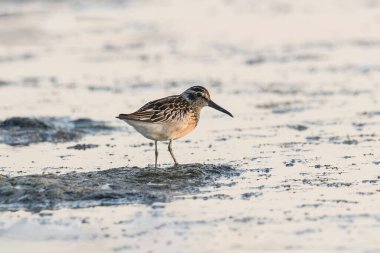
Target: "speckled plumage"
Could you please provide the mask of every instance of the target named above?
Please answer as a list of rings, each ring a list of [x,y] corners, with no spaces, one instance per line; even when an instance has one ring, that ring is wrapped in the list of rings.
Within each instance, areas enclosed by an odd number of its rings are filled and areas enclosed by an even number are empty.
[[[135,112],[130,114],[120,114],[118,118],[122,119],[142,121],[152,123],[162,123],[174,121],[180,121],[186,119],[188,116],[197,121],[199,117],[199,112],[192,108],[191,104],[182,97],[178,95],[174,95],[149,102]]]
[[[188,134],[196,127],[199,120],[201,108],[208,105],[231,116],[233,115],[210,100],[209,92],[204,87],[200,86],[193,86],[181,94],[167,97],[152,101],[143,106],[135,112],[128,114],[121,114],[117,117],[132,126],[145,137],[155,141],[156,153],[156,160],[155,164],[157,167],[157,158],[158,154],[157,147],[157,141],[165,141],[169,140],[169,151],[175,163],[177,163],[171,148],[172,139],[173,140],[180,138]]]

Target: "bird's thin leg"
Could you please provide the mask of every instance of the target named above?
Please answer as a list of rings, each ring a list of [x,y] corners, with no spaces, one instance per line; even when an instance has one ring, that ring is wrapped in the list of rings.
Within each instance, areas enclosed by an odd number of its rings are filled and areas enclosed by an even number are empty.
[[[178,165],[178,163],[173,153],[171,143],[172,145],[172,140],[169,141],[168,149],[174,161],[175,165]]]
[[[155,168],[157,168],[158,153],[157,145],[157,141],[155,141]]]

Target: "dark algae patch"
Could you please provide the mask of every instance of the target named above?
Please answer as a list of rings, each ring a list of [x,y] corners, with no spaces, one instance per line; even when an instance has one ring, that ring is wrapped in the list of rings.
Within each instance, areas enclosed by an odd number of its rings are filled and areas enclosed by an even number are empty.
[[[48,129],[49,127],[47,124],[40,120],[31,118],[15,117],[4,120],[5,121],[1,122],[0,127],[4,129],[11,129],[15,128],[24,129]]]
[[[187,164],[168,168],[146,168],[130,167],[115,168],[107,170],[82,173],[73,172],[61,175],[49,174],[20,176],[14,177],[0,176],[0,211],[18,210],[23,209],[30,211],[40,211],[46,209],[56,209],[63,207],[78,208],[92,206],[126,204],[130,203],[151,204],[157,202],[166,202],[181,194],[197,193],[202,186],[212,186],[219,187],[220,183],[215,182],[220,178],[226,178],[239,175],[237,171],[229,166],[225,165],[197,164]]]
[[[68,147],[66,148],[68,149],[83,150],[96,148],[100,145],[92,144],[76,144],[76,145]]]
[[[66,142],[76,140],[82,138],[84,135],[102,133],[113,130],[113,128],[102,122],[84,118],[80,119],[72,120],[68,118],[62,118],[50,117],[38,118],[16,117],[12,117],[0,122],[0,143],[4,143],[8,145],[29,145],[33,143],[46,142]]]

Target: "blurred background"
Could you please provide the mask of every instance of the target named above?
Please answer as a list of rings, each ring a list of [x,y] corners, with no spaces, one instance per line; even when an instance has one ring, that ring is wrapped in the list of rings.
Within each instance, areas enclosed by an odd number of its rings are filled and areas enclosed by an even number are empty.
[[[119,206],[48,210],[39,214],[1,203],[0,224],[0,243],[7,252],[20,252],[31,249],[43,252],[65,252],[72,250],[99,252],[245,252],[275,250],[280,251],[379,252],[380,217],[377,210],[379,205],[380,123],[380,1],[374,0],[295,0],[222,0],[190,1],[180,0],[8,1],[0,0],[0,172],[3,177],[10,177],[49,173],[62,174],[74,171],[86,172],[128,166],[144,167],[153,163],[153,146],[125,123],[114,118],[120,113],[131,113],[152,99],[181,93],[190,86],[201,85],[208,89],[213,100],[234,114],[235,118],[231,119],[214,110],[204,109],[199,126],[192,134],[174,143],[176,156],[181,163],[201,162],[234,166],[243,174],[221,187],[210,186],[167,203],[152,205],[131,204]],[[159,161],[163,167],[172,165],[164,144],[160,144],[161,151]]]

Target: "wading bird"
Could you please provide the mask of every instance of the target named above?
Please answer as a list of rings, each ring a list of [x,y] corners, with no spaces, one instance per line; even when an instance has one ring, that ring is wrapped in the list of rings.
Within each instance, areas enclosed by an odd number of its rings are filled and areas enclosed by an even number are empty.
[[[172,141],[182,137],[188,134],[196,127],[200,117],[200,112],[203,107],[208,106],[227,114],[233,118],[232,114],[220,106],[215,103],[210,99],[210,95],[206,88],[199,86],[194,86],[189,88],[179,95],[170,96],[149,102],[135,112],[130,114],[121,114],[116,117],[124,121],[135,128],[140,133],[145,137],[155,142],[155,167],[157,167],[158,152],[157,147],[157,141],[169,141],[168,148],[176,166],[178,163],[172,151]]]

